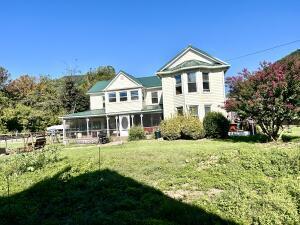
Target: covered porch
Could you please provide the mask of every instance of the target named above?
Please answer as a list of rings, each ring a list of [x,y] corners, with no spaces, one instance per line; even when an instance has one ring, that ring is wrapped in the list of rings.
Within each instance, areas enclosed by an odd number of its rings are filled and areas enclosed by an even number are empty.
[[[128,132],[131,127],[136,126],[143,126],[146,133],[151,133],[158,127],[160,122],[163,118],[162,109],[157,107],[155,108],[146,108],[140,111],[129,112],[111,113],[107,113],[103,110],[91,110],[67,115],[62,117],[63,121],[63,137],[64,141],[71,139],[85,139],[89,138],[93,139],[97,139],[99,132],[105,133],[108,137],[111,136],[119,136],[124,137],[128,136]]]

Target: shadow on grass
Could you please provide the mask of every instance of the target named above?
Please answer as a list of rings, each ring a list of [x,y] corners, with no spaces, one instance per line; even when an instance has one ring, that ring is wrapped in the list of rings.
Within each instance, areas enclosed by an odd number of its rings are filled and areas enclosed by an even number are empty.
[[[144,185],[130,178],[122,176],[116,172],[109,170],[103,170],[99,172],[93,172],[70,178],[67,171],[63,171],[51,178],[43,181],[22,192],[9,197],[0,198],[0,225],[39,224],[47,225],[62,224],[98,224],[117,225],[128,224],[163,225],[180,224],[184,225],[213,224],[237,224],[221,218],[217,215],[207,212],[200,208],[186,204],[168,197],[161,192],[149,186]]]

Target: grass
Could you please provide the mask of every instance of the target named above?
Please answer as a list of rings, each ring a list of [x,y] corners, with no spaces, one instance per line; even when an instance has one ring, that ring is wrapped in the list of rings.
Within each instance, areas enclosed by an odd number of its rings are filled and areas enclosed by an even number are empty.
[[[26,172],[13,178],[11,184],[11,196],[7,197],[4,178],[0,182],[1,186],[0,199],[0,224],[299,224],[300,202],[300,142],[295,141],[288,143],[262,143],[213,140],[185,141],[145,141],[131,142],[118,146],[102,147],[100,154],[101,162],[99,171],[99,151],[97,146],[71,146],[63,149],[60,161],[46,165],[42,168],[31,172]]]

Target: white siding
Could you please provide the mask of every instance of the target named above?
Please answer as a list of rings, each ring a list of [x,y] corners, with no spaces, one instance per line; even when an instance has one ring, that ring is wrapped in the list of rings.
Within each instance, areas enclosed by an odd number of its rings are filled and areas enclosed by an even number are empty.
[[[133,81],[124,75],[125,74],[120,73],[106,89],[107,90],[113,90],[128,89],[137,87],[140,86]]]
[[[109,102],[108,94],[111,92],[106,92],[105,95],[106,95],[105,99],[106,105],[106,113],[119,112],[124,112],[141,110],[143,105],[142,96],[142,89],[140,88],[138,89],[131,89],[134,90],[138,90],[139,92],[139,100],[134,100],[132,101],[130,97],[130,90],[127,90],[127,101],[121,102],[120,101],[119,91],[116,91],[116,94],[117,102]]]
[[[166,118],[170,117],[175,114],[174,100],[175,88],[175,82],[173,76],[166,76],[161,79],[162,81],[163,100],[163,106],[164,118]]]
[[[90,110],[101,109],[103,108],[103,96],[101,95],[90,95]]]
[[[167,118],[172,116],[176,111],[176,107],[183,106],[186,113],[189,105],[198,105],[198,110],[200,119],[203,119],[204,115],[204,105],[211,105],[211,111],[218,111],[226,114],[225,110],[221,108],[224,104],[225,98],[224,75],[224,71],[216,72],[209,72],[210,92],[203,92],[202,83],[202,72],[198,71],[196,74],[197,92],[192,93],[188,93],[187,77],[187,73],[182,73],[182,88],[183,94],[179,95],[176,95],[175,90],[175,78],[170,76],[162,78],[163,91],[164,95],[164,117]]]
[[[162,89],[160,88],[154,88],[156,89],[152,88],[154,89],[147,89],[145,92],[144,104],[147,105],[153,105],[162,104]],[[152,104],[152,95],[151,93],[154,92],[158,92],[158,103],[156,104]]]
[[[178,59],[169,66],[169,68],[172,68],[184,62],[184,61],[193,60],[197,60],[208,63],[212,64],[212,61],[203,56],[200,55],[195,53],[194,51],[190,50],[188,51]]]

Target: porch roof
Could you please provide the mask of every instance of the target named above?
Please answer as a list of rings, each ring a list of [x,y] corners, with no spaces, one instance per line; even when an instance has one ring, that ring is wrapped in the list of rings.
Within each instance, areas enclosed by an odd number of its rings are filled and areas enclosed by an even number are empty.
[[[113,112],[109,113],[105,113],[105,109],[88,110],[86,111],[65,115],[60,118],[64,119],[81,118],[97,117],[112,116],[128,114],[150,113],[152,112],[155,113],[163,112],[163,110],[161,106],[159,105],[147,105],[149,106],[144,106],[142,110],[127,111]]]

